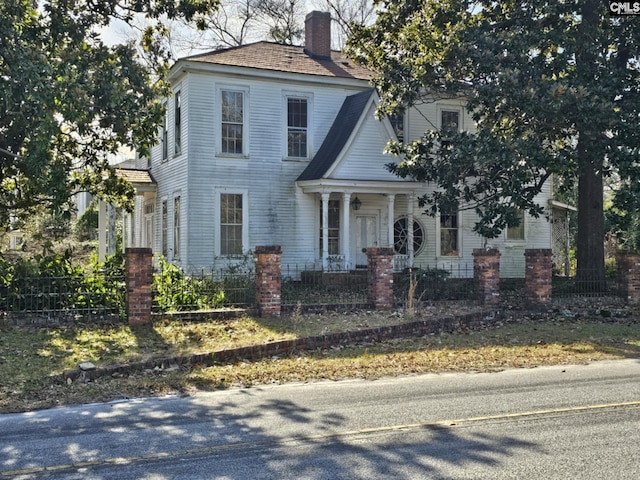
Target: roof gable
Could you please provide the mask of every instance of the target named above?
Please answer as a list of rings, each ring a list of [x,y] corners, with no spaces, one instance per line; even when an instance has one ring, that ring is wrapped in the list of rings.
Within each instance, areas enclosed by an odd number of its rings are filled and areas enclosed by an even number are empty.
[[[297,180],[312,180],[321,178],[327,173],[343,150],[354,131],[373,95],[373,90],[368,90],[352,95],[346,98],[331,127],[324,141],[314,157],[307,167],[300,175]]]
[[[297,181],[319,180],[325,178],[358,180],[399,181],[398,177],[390,173],[384,166],[393,160],[383,155],[383,151],[388,139],[393,137],[393,131],[388,120],[379,121],[374,118],[373,113],[376,96],[374,90],[368,90],[346,98],[322,145],[310,163],[297,179]]]

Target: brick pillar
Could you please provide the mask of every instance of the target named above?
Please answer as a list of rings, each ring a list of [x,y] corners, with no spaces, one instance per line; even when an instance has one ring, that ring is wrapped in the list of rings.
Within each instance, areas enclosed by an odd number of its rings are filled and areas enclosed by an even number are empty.
[[[526,249],[524,254],[525,256],[525,293],[527,302],[532,305],[544,305],[550,303],[552,299],[552,276],[553,270],[552,253],[552,249]]]
[[[472,250],[473,260],[474,278],[479,298],[484,305],[497,305],[500,300],[500,290],[499,286],[500,276],[500,261],[501,253],[496,249],[489,249],[481,248]]]
[[[153,267],[153,256],[151,248],[127,248],[125,252],[126,294],[126,314],[130,325],[139,325],[151,323],[152,297]]]
[[[616,252],[616,256],[617,276],[619,293],[625,300],[629,304],[640,304],[640,254],[634,254],[627,252]]]
[[[373,305],[375,309],[389,309],[393,307],[393,265],[394,249],[390,247],[370,247],[366,249],[368,268],[368,288],[369,302]]]
[[[280,246],[256,246],[255,251],[256,293],[256,299],[259,316],[263,317],[268,316],[280,316],[281,312],[281,300],[282,280],[281,267],[282,255]]]

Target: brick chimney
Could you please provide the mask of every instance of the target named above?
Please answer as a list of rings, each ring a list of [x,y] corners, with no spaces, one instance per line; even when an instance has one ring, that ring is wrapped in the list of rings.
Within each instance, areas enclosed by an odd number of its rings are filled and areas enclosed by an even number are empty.
[[[310,56],[318,58],[331,58],[331,16],[330,12],[313,11],[305,17],[305,52]]]

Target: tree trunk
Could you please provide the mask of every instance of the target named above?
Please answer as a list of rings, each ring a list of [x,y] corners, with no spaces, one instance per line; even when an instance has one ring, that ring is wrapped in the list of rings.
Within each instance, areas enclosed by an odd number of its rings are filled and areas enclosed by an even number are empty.
[[[604,222],[603,199],[603,171],[604,153],[598,141],[602,133],[593,118],[585,118],[583,123],[578,126],[579,135],[577,149],[579,173],[578,184],[578,222],[577,247],[577,279],[582,291],[597,292],[606,289],[604,258]],[[596,53],[593,47],[593,40],[597,35],[600,0],[584,0],[581,5],[582,20],[578,32],[582,45],[576,54],[576,65],[578,69],[578,80],[588,87],[597,84],[595,64]]]
[[[578,150],[580,169],[578,188],[578,219],[577,248],[577,279],[580,284],[589,291],[603,291],[606,287],[604,259],[604,226],[603,193],[602,161],[593,161],[589,158],[590,150],[585,146],[583,141],[579,141]]]

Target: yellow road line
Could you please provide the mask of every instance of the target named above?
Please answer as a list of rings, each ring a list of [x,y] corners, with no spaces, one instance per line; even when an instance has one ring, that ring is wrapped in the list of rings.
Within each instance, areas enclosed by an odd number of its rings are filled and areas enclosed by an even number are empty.
[[[137,461],[152,460],[157,460],[175,456],[194,455],[227,451],[244,448],[268,445],[282,445],[294,442],[311,441],[360,435],[398,431],[429,427],[452,428],[458,427],[468,424],[488,421],[505,420],[568,413],[583,413],[601,410],[628,407],[640,408],[640,401],[617,403],[541,410],[507,414],[473,417],[451,420],[368,428],[350,431],[307,436],[298,436],[289,438],[239,443],[206,447],[169,452],[159,452],[127,457],[115,457],[102,460],[90,461],[6,471],[0,471],[0,477],[13,477],[17,476],[44,473],[52,473],[56,471],[92,467],[110,464],[129,464]]]

